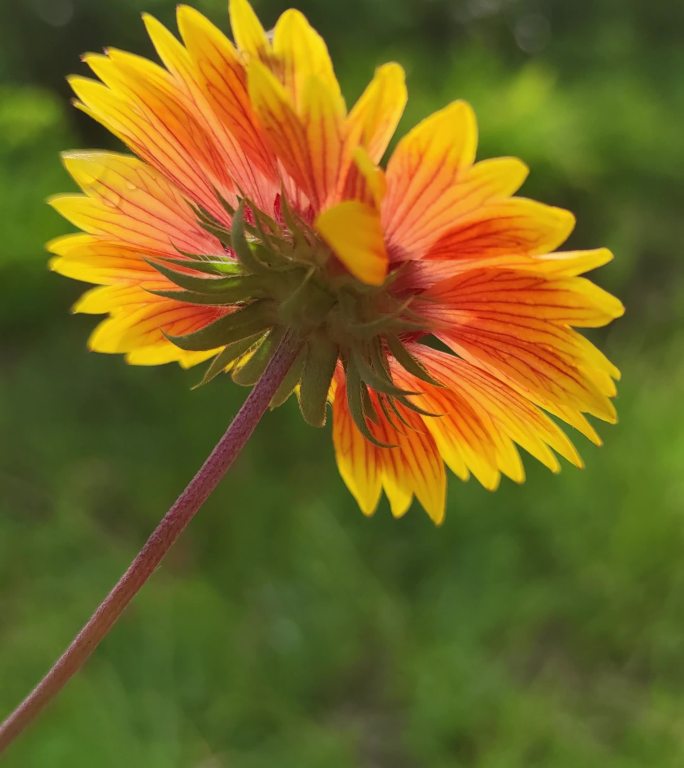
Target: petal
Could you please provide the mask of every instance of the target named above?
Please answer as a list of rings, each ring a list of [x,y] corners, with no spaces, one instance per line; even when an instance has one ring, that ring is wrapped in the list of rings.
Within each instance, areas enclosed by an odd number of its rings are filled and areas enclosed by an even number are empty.
[[[559,471],[560,467],[552,449],[576,466],[582,466],[581,460],[571,442],[555,423],[527,399],[486,372],[452,355],[414,343],[409,349],[446,388],[440,389],[423,385],[427,396],[420,400],[421,405],[433,408],[439,405],[439,400],[446,401],[443,407],[445,415],[437,418],[426,418],[426,424],[435,436],[443,455],[450,451],[458,454],[462,449],[463,438],[457,437],[474,413],[490,437],[483,454],[488,464],[494,463],[497,469],[518,482],[524,479],[522,467],[511,450],[510,441],[519,445],[554,472]],[[398,381],[415,388],[418,383],[399,370],[395,375]],[[467,421],[463,419],[464,403],[471,415]]]
[[[380,449],[365,438],[356,427],[348,409],[343,377],[341,377],[333,403],[333,440],[338,468],[344,481],[365,515],[372,515],[375,511],[380,498],[382,477],[381,472]]]
[[[63,155],[65,167],[88,196],[63,195],[52,198],[51,203],[59,212],[74,224],[88,233],[117,241],[123,245],[140,249],[143,257],[155,254],[179,257],[179,250],[194,253],[223,255],[224,251],[219,241],[200,227],[191,209],[180,193],[161,174],[138,159],[117,153],[101,152],[70,152]]]
[[[212,127],[223,139],[227,162],[239,167],[230,171],[242,189],[258,200],[254,187],[259,188],[260,180],[254,175],[253,166],[272,183],[276,180],[276,167],[275,158],[253,112],[247,90],[246,71],[237,51],[227,37],[199,12],[192,8],[180,5],[177,12],[178,26],[186,47],[191,66],[191,77],[214,116]]]
[[[575,217],[568,211],[523,198],[512,198],[485,205],[470,215],[464,217],[433,244],[425,255],[425,258],[443,259],[478,258],[490,258],[498,256],[530,256],[549,253],[565,241],[574,227]]]
[[[215,356],[219,349],[205,352],[191,352],[180,350],[168,341],[162,344],[154,345],[134,350],[126,354],[126,362],[131,365],[148,366],[159,365],[176,362],[183,368],[189,368],[206,361]]]
[[[450,332],[437,334],[439,338],[464,359],[484,369],[529,399],[570,424],[594,441],[595,433],[581,414],[588,413],[611,423],[615,422],[615,410],[609,398],[615,394],[614,386],[608,383],[604,370],[598,368],[588,356],[578,335],[572,330],[550,326],[543,330],[531,327],[523,331],[517,326],[501,322],[486,321],[474,326],[465,326]]]
[[[440,204],[442,196],[455,185],[474,160],[477,142],[477,130],[475,117],[472,108],[464,102],[455,102],[421,122],[400,141],[388,164],[387,171],[387,195],[383,209],[383,221],[389,239],[408,252],[418,247],[432,228],[431,208]]]
[[[132,284],[119,284],[115,285],[100,286],[85,292],[74,305],[72,309],[73,313],[92,314],[105,314],[123,309],[130,312],[137,307],[150,303],[150,293],[138,285]]]
[[[395,517],[401,517],[408,509],[414,494],[435,524],[441,524],[444,518],[446,499],[446,477],[443,460],[435,440],[418,415],[400,404],[395,404],[404,423],[392,424],[379,409],[378,423],[370,426],[374,434],[380,440],[394,447],[381,449],[380,455],[384,488],[389,500],[392,513]]]
[[[347,201],[325,211],[316,218],[314,226],[347,269],[362,282],[372,285],[381,285],[387,274],[388,262],[379,215],[376,209],[366,204],[356,201]]]
[[[359,144],[366,149],[373,162],[378,163],[381,159],[404,111],[407,99],[404,69],[397,63],[388,63],[378,68],[373,79],[350,112],[348,120],[353,132],[358,135]]]
[[[544,272],[544,274],[572,277],[605,265],[614,258],[612,252],[606,248],[600,248],[591,250],[558,252],[539,255],[531,262],[520,267]]]
[[[383,169],[376,165],[363,147],[357,147],[353,153],[353,165],[347,176],[346,185],[343,194],[343,199],[354,199],[371,204],[380,211],[386,192],[386,179]]]
[[[50,268],[61,275],[74,279],[102,285],[116,284],[122,282],[139,282],[155,278],[158,274],[154,268],[142,259],[140,252],[117,243],[109,242],[88,234],[73,234],[58,238],[47,244],[47,250],[56,256],[50,262]]]
[[[374,445],[363,437],[354,423],[348,408],[343,374],[339,370],[336,379],[336,390],[333,402],[333,435],[340,474],[366,515],[372,514],[378,503],[381,483],[387,495],[393,517],[401,517],[408,511],[414,494],[434,522],[440,524],[444,517],[446,494],[446,478],[443,463],[434,440],[416,413],[407,409],[400,404],[396,406],[404,422],[397,419],[397,424],[390,422],[380,407],[376,393],[370,393],[377,410],[377,422],[367,424],[377,439],[393,447],[383,448]]]
[[[289,9],[282,14],[275,25],[273,36],[273,54],[275,59],[274,70],[292,96],[295,109],[299,110],[300,105],[306,100],[305,93],[309,79],[314,76],[330,94],[330,99],[336,111],[345,112],[344,101],[341,92],[325,42],[321,36],[313,29],[304,15],[296,9]]]
[[[230,0],[229,11],[231,26],[236,44],[240,51],[255,56],[265,55],[270,47],[266,33],[248,0]]]
[[[505,157],[481,161],[462,171],[453,184],[434,200],[426,211],[424,220],[416,224],[401,242],[397,241],[394,249],[398,256],[409,255],[414,258],[424,255],[437,240],[446,232],[454,228],[459,222],[490,203],[503,200],[517,191],[527,177],[528,167],[517,158]]]
[[[272,148],[286,171],[300,189],[313,201],[317,195],[317,187],[311,162],[311,156],[308,145],[307,132],[302,120],[295,112],[288,94],[280,82],[261,62],[254,60],[248,66],[248,88],[252,105]]]
[[[89,55],[84,59],[108,87],[99,87],[85,78],[71,78],[70,82],[80,100],[81,108],[122,139],[136,154],[163,174],[190,199],[202,205],[219,219],[228,222],[226,214],[216,194],[217,189],[227,200],[233,195],[234,184],[228,173],[223,151],[195,105],[165,70],[139,57],[113,50],[107,56]]]
[[[201,329],[225,314],[225,310],[209,307],[201,307],[154,296],[150,294],[147,303],[140,305],[137,309],[114,314],[99,324],[89,339],[89,346],[93,351],[111,354],[128,353],[151,346],[174,345],[165,338],[165,334],[176,336],[185,335]]]
[[[312,76],[307,81],[302,99],[301,118],[304,124],[313,184],[312,202],[318,210],[322,209],[334,199],[339,199],[338,192],[342,179],[351,162],[350,148],[346,140],[343,118],[343,114],[329,89],[321,80]]]
[[[620,301],[587,279],[579,277],[553,277],[528,271],[508,269],[479,269],[475,268],[437,283],[425,294],[429,305],[427,311],[454,325],[477,325],[483,320],[498,320],[525,329],[528,320],[536,327],[545,322],[582,327],[602,327],[623,314],[624,309]]]

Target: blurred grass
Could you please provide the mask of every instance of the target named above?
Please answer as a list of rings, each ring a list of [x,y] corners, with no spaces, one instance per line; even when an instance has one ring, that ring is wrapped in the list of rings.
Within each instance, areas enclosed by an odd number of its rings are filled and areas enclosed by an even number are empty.
[[[328,35],[349,93],[357,95],[376,62],[395,57],[408,65],[412,98],[402,129],[454,96],[471,99],[482,127],[482,155],[520,154],[533,168],[525,193],[577,210],[580,222],[571,246],[610,245],[619,259],[596,277],[627,300],[628,314],[601,342],[623,371],[617,427],[600,428],[607,445],[599,450],[580,443],[588,469],[552,476],[528,462],[529,480],[524,487],[506,483],[496,495],[451,479],[447,523],[437,531],[417,508],[402,521],[392,521],[385,506],[373,520],[363,520],[337,477],[328,433],[304,428],[292,403],[269,417],[220,489],[86,670],[7,758],[9,768],[79,766],[291,768],[530,768],[679,768],[684,762],[684,506],[684,423],[680,406],[682,380],[682,189],[684,87],[677,73],[683,57],[658,4],[622,3],[617,11],[582,2],[572,12],[552,2],[356,2],[344,8],[312,1],[302,6]],[[83,347],[93,319],[66,315],[80,288],[46,272],[43,243],[66,226],[41,201],[69,186],[55,156],[62,147],[106,143],[104,134],[74,119],[55,83],[77,66],[77,52],[107,41],[139,48],[140,31],[131,23],[138,0],[113,6],[61,0],[73,12],[63,27],[41,20],[50,4],[26,0],[0,35],[0,204],[2,211],[0,355],[0,708],[9,709],[38,678],[106,591],[211,447],[245,394],[223,380],[191,393],[199,372],[126,368],[120,359],[88,354]],[[545,48],[533,55],[519,49],[520,30],[546,29],[534,15],[550,21]],[[30,62],[20,41],[30,30],[37,54]],[[172,4],[159,0],[147,6],[169,20]],[[217,1],[203,7],[220,19]]]

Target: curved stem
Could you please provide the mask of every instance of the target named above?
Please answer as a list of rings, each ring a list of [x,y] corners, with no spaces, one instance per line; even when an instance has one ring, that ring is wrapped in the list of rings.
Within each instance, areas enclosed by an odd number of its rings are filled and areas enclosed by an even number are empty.
[[[217,486],[250,437],[294,361],[301,345],[292,337],[286,336],[225,433],[203,465],[160,522],[127,570],[66,650],[38,685],[0,726],[0,754],[26,728],[84,664],[99,644],[106,636],[134,597],[150,577],[161,561],[200,508]]]

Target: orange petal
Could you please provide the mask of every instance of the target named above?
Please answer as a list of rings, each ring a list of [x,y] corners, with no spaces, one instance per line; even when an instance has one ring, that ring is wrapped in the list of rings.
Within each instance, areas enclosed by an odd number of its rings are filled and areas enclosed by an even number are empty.
[[[333,404],[334,436],[338,466],[345,481],[366,515],[372,513],[377,505],[381,483],[388,497],[393,516],[401,517],[408,511],[414,494],[434,522],[440,524],[444,517],[446,494],[446,479],[443,462],[434,440],[417,414],[397,404],[404,423],[397,418],[397,424],[391,423],[380,408],[375,393],[370,394],[377,406],[378,422],[369,425],[376,438],[392,447],[380,448],[367,441],[358,430],[349,413],[343,375],[338,373],[336,391]]]
[[[347,175],[344,190],[342,194],[343,199],[353,199],[374,205],[380,211],[386,192],[386,180],[384,170],[376,165],[363,147],[356,147],[352,155],[353,163]]]
[[[190,199],[202,205],[219,219],[227,222],[226,214],[216,195],[217,189],[227,200],[232,196],[234,185],[227,171],[224,153],[195,105],[168,72],[146,60],[120,51],[110,51],[108,56],[87,55],[85,60],[108,87],[100,87],[84,78],[69,79],[84,110],[123,140],[134,152],[168,178]]]
[[[351,161],[351,153],[344,131],[343,114],[330,90],[321,80],[313,76],[308,79],[304,89],[300,111],[305,131],[312,177],[314,187],[311,201],[319,211],[338,198],[338,191]]]
[[[252,105],[272,148],[288,174],[312,202],[317,196],[317,187],[311,160],[306,129],[301,119],[295,112],[286,90],[266,66],[255,60],[251,62],[248,68],[248,87]]]
[[[110,152],[70,152],[63,155],[65,167],[88,196],[62,195],[54,197],[50,202],[62,215],[85,232],[140,249],[145,257],[153,254],[179,256],[179,250],[194,253],[223,255],[223,249],[219,241],[200,227],[191,209],[181,194],[161,174],[136,158]]]
[[[476,325],[483,319],[497,320],[524,328],[527,319],[537,327],[544,322],[581,327],[601,327],[622,315],[624,310],[620,301],[585,278],[576,277],[552,277],[530,271],[507,269],[481,269],[475,268],[438,283],[426,293],[432,310],[455,325]]]
[[[314,226],[347,269],[361,281],[370,285],[381,285],[387,274],[388,262],[379,215],[376,209],[366,204],[356,201],[347,201],[325,211],[316,218]]]
[[[608,382],[605,372],[593,365],[577,338],[581,338],[572,330],[550,326],[546,329],[526,328],[522,330],[516,325],[490,320],[437,335],[459,355],[473,364],[486,370],[537,404],[566,421],[593,440],[595,434],[582,415],[588,413],[611,423],[615,421],[615,410],[609,398],[614,395],[614,386]]]
[[[583,465],[573,445],[556,424],[525,397],[484,371],[455,356],[417,344],[410,346],[411,351],[446,388],[440,389],[428,386],[424,388],[429,395],[419,402],[424,405],[438,406],[440,398],[447,401],[443,417],[436,419],[426,419],[426,424],[434,434],[439,433],[438,445],[444,445],[444,451],[461,451],[462,440],[457,437],[469,420],[464,421],[462,414],[464,403],[472,410],[489,436],[489,441],[484,444],[483,455],[486,467],[494,463],[497,469],[518,482],[524,479],[523,469],[507,442],[514,441],[555,473],[561,468],[552,450],[578,467]],[[399,371],[395,378],[415,388],[417,383]]]
[[[215,134],[220,137],[225,153],[225,158],[232,177],[240,188],[258,203],[260,197],[268,197],[259,190],[265,182],[258,177],[261,173],[272,185],[276,180],[276,165],[275,158],[253,112],[247,90],[246,71],[238,53],[226,36],[199,12],[182,4],[177,11],[178,26],[187,49],[186,54],[190,64],[189,76],[200,96],[198,102],[206,101],[211,115],[207,117]],[[163,59],[170,67],[169,54],[164,54],[172,45],[166,44],[151,28],[150,33]],[[271,192],[270,206],[274,196]]]
[[[443,195],[453,188],[474,160],[477,142],[477,130],[475,117],[471,107],[464,102],[455,102],[422,121],[401,140],[389,161],[387,169],[387,194],[383,210],[383,221],[389,239],[404,251],[410,252],[419,247],[433,226],[431,210],[435,205],[439,206]]]
[[[574,227],[575,217],[568,211],[523,198],[512,198],[507,200],[492,202],[460,220],[431,246],[425,257],[438,259],[481,258],[490,258],[498,256],[532,256],[551,252],[566,240]]]

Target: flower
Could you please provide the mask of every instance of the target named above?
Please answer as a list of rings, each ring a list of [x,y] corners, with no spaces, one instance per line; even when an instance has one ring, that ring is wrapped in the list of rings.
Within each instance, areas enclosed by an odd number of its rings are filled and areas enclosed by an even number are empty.
[[[528,169],[515,157],[475,161],[478,127],[471,106],[458,100],[421,122],[399,141],[384,170],[380,164],[407,101],[403,70],[395,62],[382,66],[352,109],[348,111],[323,40],[297,10],[286,10],[268,35],[246,0],[230,0],[234,44],[194,8],[178,7],[180,41],[150,15],[143,19],[163,65],[114,49],[83,58],[99,79],[70,78],[80,108],[120,138],[135,155],[91,151],[65,153],[63,162],[84,193],[53,197],[52,206],[82,231],[51,242],[52,267],[63,275],[97,285],[78,301],[75,311],[105,315],[88,342],[94,351],[125,354],[129,364],[149,365],[176,361],[186,367],[211,359],[204,382],[227,370],[239,384],[255,382],[285,333],[298,334],[303,350],[272,405],[279,405],[295,390],[306,421],[322,427],[331,401],[334,445],[340,473],[364,513],[372,515],[384,489],[395,517],[405,514],[415,496],[436,523],[443,521],[446,491],[445,464],[462,480],[474,475],[486,489],[496,489],[502,474],[519,483],[525,479],[518,445],[555,472],[560,468],[557,454],[580,467],[578,452],[550,414],[600,443],[585,414],[613,423],[616,368],[575,328],[603,326],[624,312],[619,301],[580,275],[611,260],[609,250],[557,252],[575,225],[572,213],[516,196]]]

